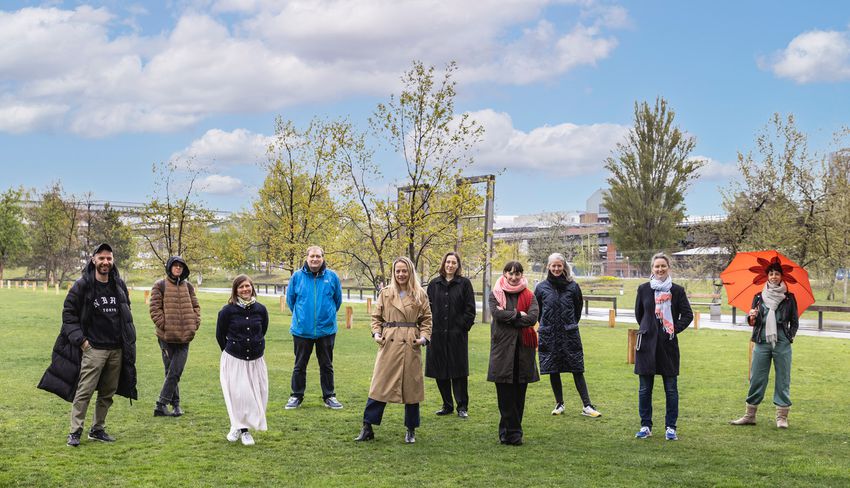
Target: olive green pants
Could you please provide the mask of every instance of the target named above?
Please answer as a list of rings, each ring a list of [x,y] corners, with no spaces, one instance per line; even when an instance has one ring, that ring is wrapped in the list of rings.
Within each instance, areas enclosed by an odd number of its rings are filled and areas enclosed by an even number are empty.
[[[767,342],[756,342],[753,351],[750,385],[746,402],[751,405],[759,405],[763,400],[769,379],[771,362],[773,362],[775,373],[775,380],[773,401],[775,405],[782,407],[791,406],[790,391],[792,352],[791,344],[784,332],[780,329],[777,334],[778,338],[774,348]],[[763,332],[759,340],[764,341]]]
[[[70,432],[77,432],[82,430],[89,404],[95,390],[99,391],[91,430],[103,430],[108,410],[113,402],[112,398],[117,388],[121,369],[122,349],[97,349],[90,347],[83,352],[80,376],[70,415]]]

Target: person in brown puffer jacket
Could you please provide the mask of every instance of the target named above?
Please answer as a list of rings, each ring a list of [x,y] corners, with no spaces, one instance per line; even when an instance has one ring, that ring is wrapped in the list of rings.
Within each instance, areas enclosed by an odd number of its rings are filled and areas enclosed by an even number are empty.
[[[187,281],[190,271],[185,261],[180,256],[172,256],[166,264],[166,278],[157,281],[152,288],[150,299],[150,313],[161,350],[165,373],[165,380],[154,410],[154,416],[180,416],[184,413],[180,406],[180,400],[178,384],[188,357],[188,347],[200,325],[200,307],[193,286]],[[168,403],[173,406],[172,412],[167,409]]]

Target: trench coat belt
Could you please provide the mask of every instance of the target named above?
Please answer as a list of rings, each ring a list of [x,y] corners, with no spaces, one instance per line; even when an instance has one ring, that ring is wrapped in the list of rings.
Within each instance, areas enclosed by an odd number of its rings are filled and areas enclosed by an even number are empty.
[[[414,322],[385,322],[383,325],[384,328],[403,327],[417,327],[418,324]]]

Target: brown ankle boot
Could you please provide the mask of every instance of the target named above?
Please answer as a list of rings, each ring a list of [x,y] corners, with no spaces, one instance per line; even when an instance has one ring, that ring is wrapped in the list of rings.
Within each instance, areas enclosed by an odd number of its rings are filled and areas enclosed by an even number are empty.
[[[789,425],[787,419],[790,407],[781,407],[777,406],[776,411],[776,424],[778,428],[787,429]]]
[[[758,406],[756,405],[746,404],[746,412],[744,416],[736,420],[730,421],[730,424],[735,425],[756,425],[756,414]]]

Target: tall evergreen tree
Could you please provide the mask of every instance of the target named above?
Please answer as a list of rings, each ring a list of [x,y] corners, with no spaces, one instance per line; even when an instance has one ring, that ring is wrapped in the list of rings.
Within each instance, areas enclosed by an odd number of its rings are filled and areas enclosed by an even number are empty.
[[[688,136],[674,124],[675,112],[668,107],[667,101],[659,97],[652,108],[647,102],[635,103],[634,116],[634,127],[630,130],[625,142],[617,144],[616,157],[607,157],[604,167],[611,173],[607,181],[611,189],[604,197],[604,205],[608,210],[612,224],[611,236],[619,251],[632,257],[632,262],[647,270],[649,258],[655,252],[669,248],[682,237],[682,231],[675,226],[685,217],[684,194],[692,181],[698,177],[698,171],[705,163],[689,157],[696,143],[695,138]]]

